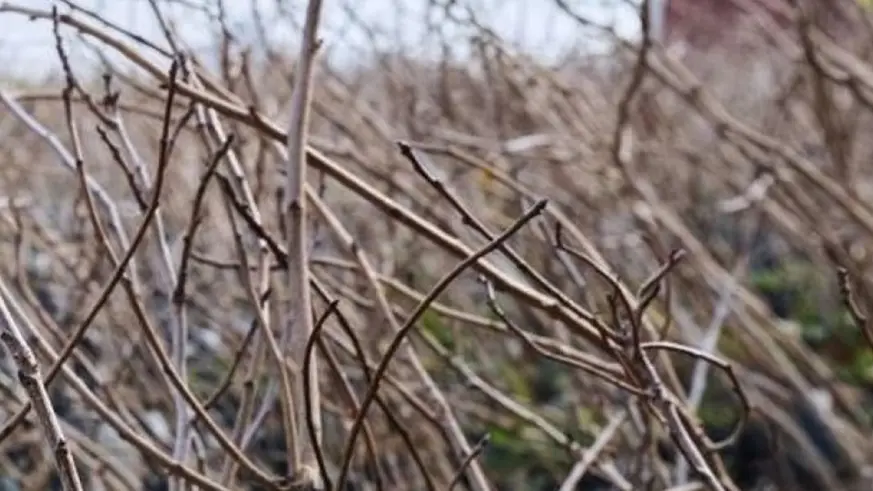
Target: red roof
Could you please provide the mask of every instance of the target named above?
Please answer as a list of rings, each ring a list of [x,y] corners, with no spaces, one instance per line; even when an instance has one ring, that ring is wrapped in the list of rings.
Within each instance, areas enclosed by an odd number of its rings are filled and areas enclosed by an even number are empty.
[[[749,15],[765,15],[768,19],[768,24],[788,28],[792,24],[793,0],[660,0],[666,4],[664,19],[664,34],[668,40],[680,39],[700,47],[710,46],[715,43],[722,43],[729,40],[734,28]],[[819,20],[823,12],[827,15],[827,24],[835,20],[844,25],[846,9],[833,4],[841,0],[816,0],[822,8],[815,10]]]

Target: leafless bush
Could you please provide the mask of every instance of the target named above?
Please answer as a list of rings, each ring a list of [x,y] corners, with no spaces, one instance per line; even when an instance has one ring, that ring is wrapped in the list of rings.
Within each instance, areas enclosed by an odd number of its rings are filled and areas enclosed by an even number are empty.
[[[330,33],[318,42],[319,1],[298,12],[277,5],[278,20],[297,27],[300,47],[290,56],[255,9],[256,41],[235,37],[220,2],[147,2],[164,36],[147,40],[68,0],[52,11],[0,2],[0,13],[52,33],[61,75],[41,85],[0,86],[2,170],[0,310],[4,346],[0,469],[25,489],[106,489],[535,489],[745,489],[755,485],[790,486],[777,468],[786,462],[803,468],[809,489],[862,489],[871,461],[868,383],[839,379],[838,369],[867,360],[873,287],[869,243],[873,235],[871,116],[870,14],[858,9],[843,35],[816,21],[814,2],[786,9],[788,21],[758,9],[736,28],[745,50],[725,44],[699,49],[652,40],[646,5],[639,9],[644,41],[631,41],[559,0],[552,6],[603,48],[547,60],[521,50],[489,28],[471,4],[428,2],[425,39],[440,57],[427,57],[401,44],[385,49],[375,39],[353,67],[333,63]],[[813,312],[838,312],[852,327],[850,340],[811,347],[779,295],[756,288],[755,274],[791,266],[803,269],[795,289],[814,291]],[[167,12],[174,7],[202,13],[216,29],[216,56],[208,60],[187,47]],[[547,482],[534,482],[529,469],[502,469],[494,445],[523,446],[531,466],[546,465]],[[71,56],[72,48],[90,50],[101,62],[97,75]],[[704,411],[726,413],[728,421],[713,432]],[[349,22],[363,23],[347,5]],[[832,403],[813,404],[822,392]]]

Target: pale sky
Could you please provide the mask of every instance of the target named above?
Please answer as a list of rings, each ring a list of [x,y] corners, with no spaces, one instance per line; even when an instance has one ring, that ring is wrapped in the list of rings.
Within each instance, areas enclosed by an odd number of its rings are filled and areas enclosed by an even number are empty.
[[[353,61],[360,58],[370,44],[363,32],[352,19],[356,15],[369,26],[379,29],[382,42],[387,46],[396,45],[399,38],[406,47],[405,51],[415,53],[433,46],[421,41],[426,26],[423,7],[428,4],[428,0],[325,0],[321,34],[331,58],[340,61]],[[590,32],[585,32],[550,0],[463,0],[455,3],[474,5],[477,19],[508,40],[537,55],[556,56],[563,51],[593,44]],[[0,76],[19,78],[38,76],[58,67],[49,21],[32,22],[20,15],[0,12]],[[289,20],[276,20],[276,0],[224,0],[233,31],[243,39],[254,42],[252,9],[254,5],[261,11],[271,37],[294,53],[298,30]],[[77,4],[103,12],[107,18],[158,43],[162,39],[147,0],[78,0]],[[627,0],[565,0],[568,4],[586,17],[604,24],[612,24],[624,35],[633,35],[637,25],[635,14],[627,5]],[[175,8],[169,14],[175,19],[186,42],[195,49],[209,49],[215,32],[202,14],[182,8]],[[5,3],[49,10],[54,2],[48,0],[0,0],[0,7]],[[302,19],[305,0],[290,0],[281,3],[292,6],[298,19]],[[463,39],[469,34],[455,30],[449,36]],[[445,30],[449,24],[431,19]],[[79,56],[88,57],[87,51],[77,51]],[[402,5],[405,11],[397,12],[397,5]],[[72,32],[68,30],[64,34],[69,38]]]

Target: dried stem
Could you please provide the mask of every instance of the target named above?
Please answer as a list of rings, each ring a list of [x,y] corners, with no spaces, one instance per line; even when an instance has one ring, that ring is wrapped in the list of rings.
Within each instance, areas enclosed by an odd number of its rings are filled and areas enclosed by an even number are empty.
[[[286,245],[289,256],[288,287],[292,300],[287,313],[285,329],[294,334],[288,338],[292,352],[291,356],[297,366],[303,366],[307,356],[304,346],[311,342],[310,338],[317,335],[312,318],[308,252],[309,248],[308,218],[305,191],[307,175],[306,148],[309,119],[310,89],[318,47],[317,32],[322,2],[318,0],[309,0],[307,9],[293,92],[291,98],[291,121],[288,129],[285,195],[282,209],[285,216]],[[313,356],[307,363],[308,369],[296,377],[294,386],[295,420],[297,425],[307,422],[312,425],[312,439],[299,438],[301,426],[291,429],[297,436],[289,443],[289,468],[293,469],[294,477],[302,490],[322,490],[325,485],[321,477],[325,471],[320,461],[322,433],[321,401],[317,357]]]

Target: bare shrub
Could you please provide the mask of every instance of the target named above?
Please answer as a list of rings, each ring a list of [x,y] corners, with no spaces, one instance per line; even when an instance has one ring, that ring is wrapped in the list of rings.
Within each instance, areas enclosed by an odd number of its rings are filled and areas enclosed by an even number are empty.
[[[628,39],[562,0],[549,5],[599,47],[548,58],[525,51],[489,27],[471,2],[430,2],[403,21],[424,25],[420,49],[400,43],[386,48],[374,26],[353,64],[336,62],[335,31],[320,26],[317,3],[296,11],[278,1],[271,21],[254,7],[251,40],[235,33],[220,2],[167,2],[146,2],[162,33],[148,40],[69,0],[53,11],[0,2],[0,13],[50,33],[60,70],[49,81],[0,85],[0,195],[0,314],[3,331],[0,473],[13,489],[476,489],[862,489],[869,484],[872,344],[867,312],[873,308],[870,242],[873,235],[871,116],[870,12],[844,5],[844,30],[817,20],[815,2],[775,11],[751,8],[732,28],[743,49],[729,43],[685,44],[651,37],[646,1],[639,9],[643,39]],[[186,44],[170,9],[207,18],[217,46],[207,57]],[[270,29],[278,22],[294,28],[300,47],[289,52]],[[99,61],[96,72],[72,53],[83,49]],[[367,24],[346,4],[347,22]]]

